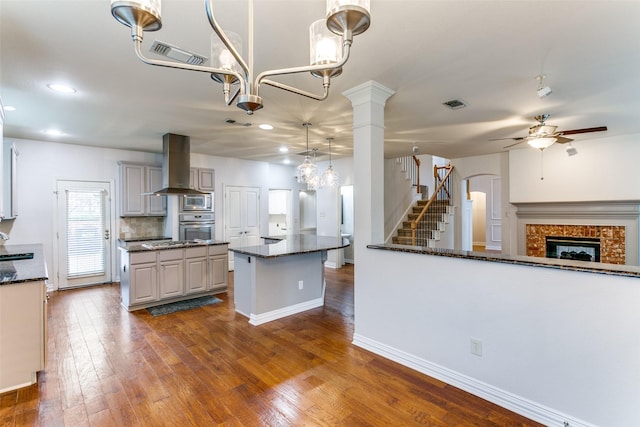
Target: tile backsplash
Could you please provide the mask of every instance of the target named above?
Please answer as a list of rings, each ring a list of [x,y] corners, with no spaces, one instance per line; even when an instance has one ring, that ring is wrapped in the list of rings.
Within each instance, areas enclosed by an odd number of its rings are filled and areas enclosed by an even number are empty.
[[[164,217],[121,217],[119,220],[119,238],[121,239],[155,237],[164,235]]]

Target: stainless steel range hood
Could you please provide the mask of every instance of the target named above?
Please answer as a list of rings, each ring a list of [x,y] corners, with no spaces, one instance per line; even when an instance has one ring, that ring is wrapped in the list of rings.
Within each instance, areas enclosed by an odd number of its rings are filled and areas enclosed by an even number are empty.
[[[152,193],[154,195],[192,195],[209,194],[189,188],[190,168],[190,138],[186,136],[168,133],[163,136],[163,164],[162,168],[163,182],[163,188]]]

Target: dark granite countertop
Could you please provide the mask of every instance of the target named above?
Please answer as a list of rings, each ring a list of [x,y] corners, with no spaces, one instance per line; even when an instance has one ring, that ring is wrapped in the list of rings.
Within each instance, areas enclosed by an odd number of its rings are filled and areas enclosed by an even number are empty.
[[[119,249],[131,252],[136,252],[151,251],[164,250],[186,248],[204,246],[228,245],[230,242],[214,240],[203,240],[195,239],[197,240],[181,241],[174,241],[170,240],[166,241],[158,241],[152,244],[138,244],[134,242],[127,243],[119,246]],[[146,238],[145,241],[149,241]]]
[[[252,246],[229,248],[232,252],[263,258],[269,258],[302,254],[337,249],[344,248],[349,246],[349,241],[340,237],[335,237],[297,234],[293,235],[271,237],[267,238],[279,239],[284,237],[282,240],[276,243]]]
[[[48,275],[42,244],[27,244],[23,245],[0,245],[0,255],[21,255],[33,253],[33,258],[8,261],[0,261],[0,285],[7,285],[32,281],[48,280]]]
[[[140,237],[120,238],[119,237],[118,242],[128,243],[132,242],[149,241],[170,240],[172,240],[171,237],[161,236],[149,236],[145,237]]]
[[[550,258],[544,258],[528,256],[514,256],[492,253],[431,248],[412,246],[389,244],[370,244],[367,248],[409,253],[459,258],[520,265],[576,271],[613,275],[632,277],[640,277],[640,266],[622,265]]]

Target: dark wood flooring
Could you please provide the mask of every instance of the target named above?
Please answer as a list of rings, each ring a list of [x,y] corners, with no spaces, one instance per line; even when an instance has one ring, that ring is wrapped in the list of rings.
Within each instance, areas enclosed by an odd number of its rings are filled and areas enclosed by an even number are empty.
[[[328,288],[324,307],[255,327],[234,311],[232,290],[220,296],[224,303],[153,318],[146,310],[129,313],[119,305],[119,285],[115,284],[52,293],[48,306],[48,358],[45,371],[38,374],[38,384],[0,395],[0,426],[388,426],[534,426],[538,424],[474,396],[352,345],[353,321],[353,266],[327,271]]]

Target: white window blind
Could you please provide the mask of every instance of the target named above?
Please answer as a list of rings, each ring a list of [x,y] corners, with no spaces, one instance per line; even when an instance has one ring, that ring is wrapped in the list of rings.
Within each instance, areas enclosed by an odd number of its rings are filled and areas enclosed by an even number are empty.
[[[105,196],[103,191],[97,190],[67,190],[67,225],[66,229],[67,239],[67,277],[72,277],[100,275],[105,273],[104,235],[105,231]]]

